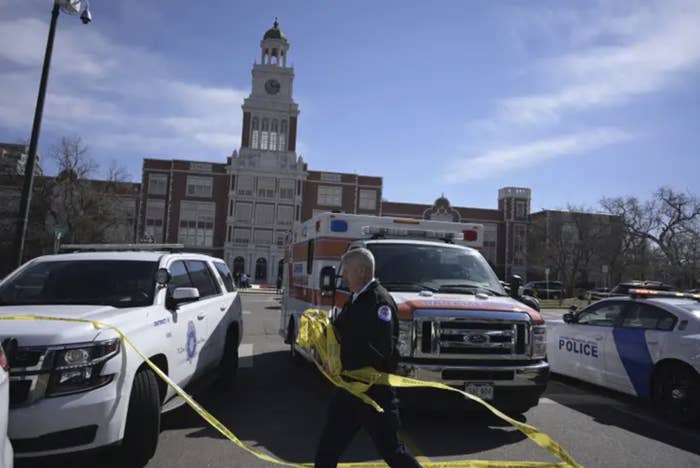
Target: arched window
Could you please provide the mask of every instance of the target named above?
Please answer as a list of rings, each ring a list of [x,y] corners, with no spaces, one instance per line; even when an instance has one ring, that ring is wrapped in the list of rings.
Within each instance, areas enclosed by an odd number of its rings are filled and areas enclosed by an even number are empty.
[[[267,281],[267,260],[264,258],[258,258],[256,262],[255,275],[255,281]]]
[[[277,119],[273,119],[271,122],[271,128],[269,140],[269,149],[273,151],[277,151],[277,139],[278,135],[277,133],[279,128]]]
[[[286,120],[282,120],[280,124],[280,130],[278,143],[278,147],[279,151],[285,151],[286,149],[286,142],[287,126],[287,122]]]
[[[269,122],[267,118],[263,118],[262,120],[262,124],[261,139],[260,148],[264,150],[268,149],[269,135]]]
[[[257,149],[259,145],[259,121],[257,117],[252,118],[252,127],[251,146],[253,149]]]
[[[245,269],[245,262],[243,257],[239,256],[234,259],[233,264],[233,269],[234,277],[236,277],[244,273]]]

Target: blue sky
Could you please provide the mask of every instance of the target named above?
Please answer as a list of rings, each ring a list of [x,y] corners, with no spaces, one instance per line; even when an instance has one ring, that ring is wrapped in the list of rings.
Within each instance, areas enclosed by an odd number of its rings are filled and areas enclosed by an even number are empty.
[[[92,0],[93,23],[85,27],[76,17],[60,16],[40,145],[43,155],[63,136],[80,135],[104,170],[115,159],[138,181],[143,157],[223,161],[240,144],[241,102],[250,91],[250,67],[259,57],[259,40],[276,15],[291,44],[290,58],[295,68],[295,98],[301,108],[298,150],[313,169],[383,176],[385,199],[429,203],[443,192],[456,205],[495,207],[498,187],[515,185],[533,188],[533,209],[579,206],[594,207],[603,196],[636,195],[645,198],[661,185],[697,192],[700,156],[700,3],[696,0],[620,1],[373,1],[269,1]],[[0,0],[0,141],[28,141],[50,16],[51,0]],[[45,159],[44,165],[50,173],[53,164]]]

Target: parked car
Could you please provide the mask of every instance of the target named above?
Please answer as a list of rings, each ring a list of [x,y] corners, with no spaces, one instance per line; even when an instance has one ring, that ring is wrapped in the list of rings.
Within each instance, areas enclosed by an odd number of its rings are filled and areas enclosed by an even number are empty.
[[[143,353],[181,387],[216,370],[230,383],[235,378],[238,361],[238,347],[242,336],[241,301],[225,262],[207,255],[171,252],[156,246],[127,246],[139,250],[119,251],[119,246],[105,246],[104,250],[39,257],[22,266],[0,283],[0,314],[5,316],[35,314],[46,316],[97,320],[119,327]],[[155,452],[159,437],[161,406],[176,395],[173,390],[162,382],[135,351],[120,340],[116,332],[79,322],[1,321],[0,338],[14,337],[18,344],[16,355],[11,361],[11,392],[9,433],[17,457],[44,456],[117,445],[125,466],[143,466]],[[155,248],[163,251],[142,251]]]
[[[582,309],[566,313],[561,322],[555,321],[548,324],[547,356],[553,372],[649,400],[661,414],[679,423],[692,423],[700,420],[700,324],[700,295],[648,290],[641,290],[631,295],[605,298]]]
[[[3,346],[0,344],[0,467],[5,468],[13,468],[13,449],[7,433],[9,405],[9,367],[8,358],[4,351]]]
[[[647,281],[633,280],[631,281],[621,282],[609,291],[602,291],[590,290],[590,297],[595,300],[609,297],[624,296],[629,294],[630,289],[644,289],[662,291],[669,291],[673,289],[673,287],[662,282],[656,281]]]
[[[560,281],[534,281],[526,284],[523,288],[523,294],[541,299],[559,299],[565,297],[566,295],[565,289],[563,285]]]

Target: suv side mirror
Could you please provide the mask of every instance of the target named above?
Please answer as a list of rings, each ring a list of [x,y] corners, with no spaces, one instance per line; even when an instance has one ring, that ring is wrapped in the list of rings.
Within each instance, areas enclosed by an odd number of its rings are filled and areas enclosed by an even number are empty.
[[[320,286],[321,296],[326,297],[333,296],[335,292],[336,288],[336,280],[335,267],[331,266],[326,266],[321,269],[320,276]]]
[[[518,275],[512,275],[509,282],[510,288],[510,296],[517,299],[519,297],[519,293],[520,287],[522,284],[522,278]]]
[[[199,300],[200,296],[198,289],[193,287],[179,287],[173,290],[172,299],[175,304],[179,304],[183,303],[192,302]]]
[[[572,313],[565,313],[563,316],[563,321],[566,323],[575,323],[576,319],[575,320],[575,315]]]

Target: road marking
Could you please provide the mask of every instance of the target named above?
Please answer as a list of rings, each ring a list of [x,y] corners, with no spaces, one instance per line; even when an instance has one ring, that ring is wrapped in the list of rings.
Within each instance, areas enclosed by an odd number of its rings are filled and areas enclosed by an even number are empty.
[[[247,310],[243,310],[243,315],[250,315],[251,313],[251,311]]]
[[[241,344],[239,347],[239,368],[252,368],[254,364],[253,357],[253,352],[254,344]]]

